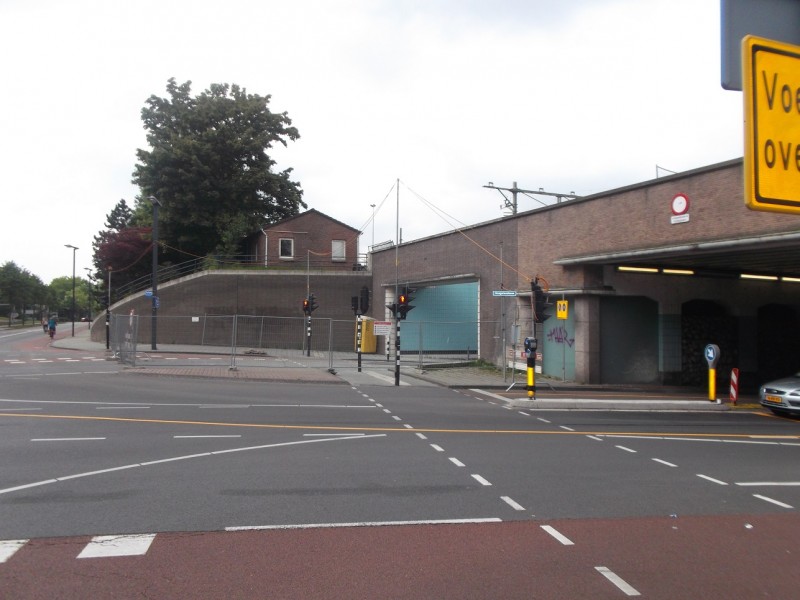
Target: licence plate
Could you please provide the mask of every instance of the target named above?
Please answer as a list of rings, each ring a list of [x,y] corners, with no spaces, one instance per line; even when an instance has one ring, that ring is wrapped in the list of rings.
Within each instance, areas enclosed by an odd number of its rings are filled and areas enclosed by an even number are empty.
[[[766,395],[765,397],[765,401],[767,402],[780,404],[782,403],[782,399],[778,396]]]

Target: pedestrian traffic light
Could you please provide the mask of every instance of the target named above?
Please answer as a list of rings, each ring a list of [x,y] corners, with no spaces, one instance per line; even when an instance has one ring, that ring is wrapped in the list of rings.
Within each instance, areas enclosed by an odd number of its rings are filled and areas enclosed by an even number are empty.
[[[409,303],[415,298],[410,295],[412,291],[407,285],[398,296],[398,305],[397,310],[399,319],[404,320],[407,318],[407,313],[415,307]]]
[[[549,301],[549,295],[547,294],[539,283],[539,279],[535,278],[531,283],[531,287],[534,301],[534,322],[541,323],[553,316],[548,312],[552,310],[552,305]]]

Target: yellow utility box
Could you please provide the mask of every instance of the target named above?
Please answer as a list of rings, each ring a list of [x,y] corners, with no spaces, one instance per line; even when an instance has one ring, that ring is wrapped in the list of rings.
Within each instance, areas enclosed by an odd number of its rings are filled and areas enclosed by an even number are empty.
[[[362,316],[361,321],[362,332],[361,339],[361,353],[376,353],[377,339],[374,333],[374,319]],[[357,352],[358,350],[358,326],[356,322],[354,333],[354,347]]]

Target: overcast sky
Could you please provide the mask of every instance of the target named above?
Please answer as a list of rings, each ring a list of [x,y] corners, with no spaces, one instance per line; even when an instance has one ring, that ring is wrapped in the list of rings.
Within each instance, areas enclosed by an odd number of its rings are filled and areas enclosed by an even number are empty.
[[[65,244],[77,246],[77,276],[92,265],[92,241],[121,197],[133,206],[138,190],[130,183],[137,148],[146,148],[140,113],[149,95],[166,96],[166,80],[191,81],[195,96],[213,83],[236,83],[255,95],[271,95],[271,111],[288,113],[302,138],[275,153],[279,170],[291,167],[309,206],[361,230],[362,252],[373,242],[370,204],[378,204],[373,235],[376,243],[396,238],[395,180],[400,179],[400,223],[405,241],[500,217],[503,198],[484,184],[586,195],[656,178],[656,165],[671,171],[683,171],[742,156],[742,95],[720,87],[720,11],[718,0],[312,0],[301,1],[115,0],[0,0],[2,71],[0,265],[10,260],[44,280],[72,274],[72,252]],[[540,205],[520,195],[520,211]],[[443,220],[426,202],[450,216]]]

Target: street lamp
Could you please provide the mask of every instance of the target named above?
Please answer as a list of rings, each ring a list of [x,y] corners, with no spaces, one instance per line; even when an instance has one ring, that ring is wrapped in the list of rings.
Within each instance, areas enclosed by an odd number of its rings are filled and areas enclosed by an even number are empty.
[[[89,328],[91,331],[92,317],[92,300],[93,294],[88,292],[87,297],[88,318]],[[84,266],[84,270],[87,271],[87,278],[91,280],[95,277],[92,269]]]
[[[71,311],[72,329],[72,338],[75,334],[75,264],[76,252],[78,248],[72,245],[68,244],[64,246],[73,250],[73,262],[72,285],[72,307]]]
[[[109,350],[110,348],[110,316],[111,294],[111,278],[112,266],[109,265],[107,268],[108,274],[107,295],[106,318],[106,349]]]
[[[162,203],[154,196],[152,195],[147,198],[152,204],[153,208],[152,223],[152,308],[151,335],[151,350],[157,350],[157,312],[159,303],[157,293],[158,275],[157,271],[158,265],[158,209]]]
[[[371,249],[374,245],[374,240],[375,220],[374,222],[375,216],[375,212],[376,204],[370,204],[370,205],[372,209],[372,240]]]

